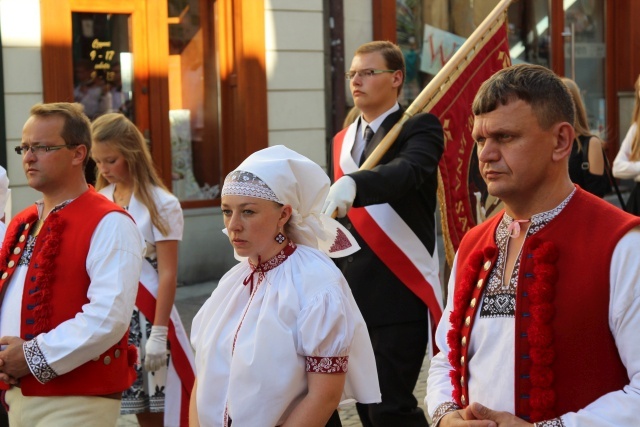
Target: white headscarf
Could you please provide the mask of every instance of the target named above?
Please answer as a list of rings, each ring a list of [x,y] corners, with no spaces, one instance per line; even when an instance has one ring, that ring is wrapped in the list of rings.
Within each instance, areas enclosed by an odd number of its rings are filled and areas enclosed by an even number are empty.
[[[339,223],[321,211],[330,187],[330,180],[321,167],[309,159],[282,145],[277,145],[255,152],[246,159],[225,179],[221,195],[243,195],[271,200],[284,205],[291,205],[292,213],[288,223],[289,238],[296,243],[320,249],[328,255],[335,258],[349,255],[360,249],[352,235]]]

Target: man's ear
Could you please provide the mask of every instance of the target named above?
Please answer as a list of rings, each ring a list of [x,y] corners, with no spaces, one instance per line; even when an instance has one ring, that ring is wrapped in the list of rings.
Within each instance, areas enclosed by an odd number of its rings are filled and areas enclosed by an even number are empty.
[[[392,83],[393,87],[398,87],[402,84],[404,77],[403,73],[401,70],[397,70],[393,73],[392,78],[393,76]]]
[[[575,131],[572,125],[567,122],[562,122],[555,125],[554,135],[556,139],[552,157],[554,161],[559,161],[570,156],[574,140],[575,140]]]
[[[88,154],[87,146],[85,145],[79,145],[74,148],[74,154],[73,163],[77,163],[81,165],[83,164],[89,153]]]

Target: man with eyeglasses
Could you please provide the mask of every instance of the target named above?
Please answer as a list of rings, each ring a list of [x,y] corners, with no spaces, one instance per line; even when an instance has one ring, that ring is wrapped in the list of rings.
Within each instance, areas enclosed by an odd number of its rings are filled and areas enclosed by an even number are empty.
[[[90,124],[80,104],[54,103],[34,105],[23,128],[21,145],[15,151],[20,155],[29,186],[42,193],[42,199],[15,216],[9,224],[0,255],[0,358],[0,388],[4,389],[11,426],[89,425],[94,426],[114,426],[119,415],[121,394],[134,380],[135,351],[127,346],[128,327],[136,296],[144,247],[143,239],[130,216],[123,210],[100,195],[85,182],[84,171],[91,147]]]
[[[401,117],[404,111],[398,103],[405,76],[404,58],[398,46],[390,42],[376,41],[359,46],[346,75],[355,104],[362,112],[354,123],[334,137],[332,159],[332,177],[335,181],[325,203],[324,212],[330,214],[337,211],[337,215],[356,238],[362,249],[351,256],[337,261],[351,288],[368,327],[375,354],[382,397],[382,404],[358,405],[358,412],[364,426],[427,426],[427,420],[413,393],[425,355],[429,333],[429,314],[427,302],[430,289],[440,288],[436,236],[435,216],[438,163],[443,151],[443,133],[438,118],[429,114],[419,114],[407,121],[395,142],[376,167],[369,171],[357,171],[359,167]]]

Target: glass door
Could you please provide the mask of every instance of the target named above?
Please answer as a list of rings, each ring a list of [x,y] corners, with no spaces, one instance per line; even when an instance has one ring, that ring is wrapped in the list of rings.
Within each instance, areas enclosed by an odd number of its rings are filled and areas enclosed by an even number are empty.
[[[564,0],[564,15],[565,23],[563,35],[564,41],[565,75],[575,81],[581,90],[583,99],[587,112],[589,124],[592,132],[604,139],[606,138],[605,125],[605,61],[606,57],[605,46],[605,0]]]
[[[85,113],[92,120],[106,112],[121,112],[134,121],[133,98],[133,52],[129,30],[130,26],[130,15],[121,14],[72,12],[72,43],[74,78],[74,100],[84,105]]]

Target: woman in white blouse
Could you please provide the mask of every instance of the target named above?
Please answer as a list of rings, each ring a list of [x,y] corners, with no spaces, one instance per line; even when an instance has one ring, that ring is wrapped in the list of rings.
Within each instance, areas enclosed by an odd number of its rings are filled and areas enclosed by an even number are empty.
[[[337,404],[350,399],[366,403],[380,402],[380,395],[373,353],[365,324],[344,277],[327,255],[342,256],[353,253],[358,247],[350,233],[331,218],[320,213],[330,185],[329,178],[320,167],[305,157],[282,146],[274,146],[254,153],[226,177],[222,191],[221,206],[227,234],[239,263],[220,279],[218,286],[194,318],[191,339],[196,352],[197,381],[192,396],[190,422],[192,426],[340,426]]]
[[[631,125],[622,143],[618,153],[614,161],[612,170],[615,177],[623,179],[633,179],[635,183],[626,205],[626,211],[640,216],[640,187],[638,183],[640,182],[640,133],[638,130],[640,127],[640,76],[639,76],[635,83],[635,102]]]
[[[174,304],[177,283],[178,243],[182,238],[184,220],[178,199],[167,190],[155,171],[144,137],[132,122],[120,113],[111,113],[100,116],[92,124],[92,157],[96,163],[97,173],[96,187],[99,192],[128,211],[134,219],[144,238],[147,246],[136,303],[130,327],[129,341],[137,347],[143,365],[136,367],[138,377],[131,388],[123,393],[121,414],[136,414],[141,426],[183,426],[188,424],[189,395],[195,379],[193,356],[187,337]]]

